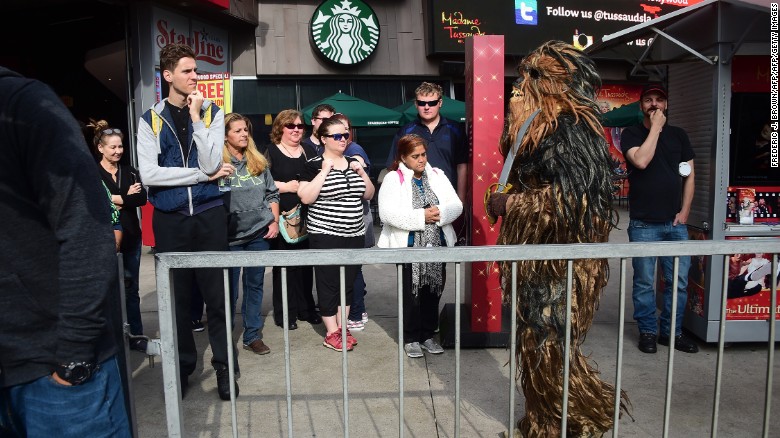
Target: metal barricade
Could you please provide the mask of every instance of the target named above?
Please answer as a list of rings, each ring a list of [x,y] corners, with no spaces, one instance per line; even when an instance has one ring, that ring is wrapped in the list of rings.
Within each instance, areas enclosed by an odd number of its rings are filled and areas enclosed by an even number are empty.
[[[569,359],[572,294],[572,268],[574,259],[620,259],[620,305],[615,394],[615,422],[612,434],[617,437],[622,373],[623,329],[625,321],[626,261],[635,257],[674,257],[673,291],[677,289],[678,261],[681,256],[713,256],[713,265],[719,256],[723,258],[724,272],[721,299],[721,312],[711,437],[717,435],[726,321],[726,297],[729,255],[744,253],[773,253],[772,272],[777,272],[777,255],[780,251],[780,241],[771,238],[750,240],[662,242],[649,243],[540,245],[394,249],[307,250],[305,259],[296,251],[165,253],[155,255],[165,402],[169,437],[185,437],[179,378],[179,370],[171,270],[179,268],[225,268],[225,307],[230,308],[227,267],[282,266],[282,280],[285,374],[288,436],[293,437],[293,420],[290,361],[290,346],[288,328],[286,266],[342,266],[340,299],[343,307],[345,301],[344,266],[376,264],[398,265],[398,326],[399,436],[404,436],[404,403],[403,296],[401,282],[401,264],[441,262],[456,264],[455,321],[460,321],[460,299],[463,288],[463,263],[511,261],[513,280],[517,274],[517,261],[534,260],[568,260],[567,289],[566,350],[564,367],[561,436],[565,436],[567,417]],[[767,382],[764,399],[763,436],[768,438],[772,387],[776,326],[768,323]],[[515,426],[514,412],[516,363],[516,314],[512,310],[509,359],[510,374],[508,431],[513,431]],[[461,324],[455,323],[455,437],[460,436]],[[663,429],[663,437],[669,436],[669,426],[674,357],[672,336],[667,365],[667,375]],[[344,437],[349,437],[349,396],[347,384],[348,363],[346,347],[342,352]],[[231,385],[233,436],[237,436],[235,396]],[[776,321],[777,295],[772,293],[769,321]],[[230,318],[226,318],[229,353],[232,358],[232,329]],[[671,332],[675,333],[676,291],[672,301]],[[517,291],[512,281],[511,302],[516,303]],[[342,329],[346,338],[346,315],[342,311]],[[233,364],[230,360],[229,371],[232,382],[234,375]]]

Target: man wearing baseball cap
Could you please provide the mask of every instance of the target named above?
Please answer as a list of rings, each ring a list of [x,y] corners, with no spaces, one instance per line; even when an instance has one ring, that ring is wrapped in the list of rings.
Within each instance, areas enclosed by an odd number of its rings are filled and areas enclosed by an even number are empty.
[[[630,216],[628,234],[630,242],[671,241],[688,240],[687,222],[694,193],[693,151],[688,137],[684,129],[666,124],[667,92],[663,85],[649,84],[643,88],[640,99],[640,105],[644,118],[642,123],[625,129],[621,136],[621,147],[626,158],[630,190],[629,194]],[[658,343],[668,346],[670,342],[673,274],[673,257],[660,257],[664,286],[663,306],[660,317],[660,333],[656,312],[654,281],[656,266],[656,257],[635,257],[632,262],[634,272],[633,285],[634,318],[638,324],[640,334],[638,348],[645,353],[656,353]],[[688,273],[691,257],[679,257],[678,280],[678,295],[674,341],[674,349],[695,354],[699,349],[695,342],[682,333],[682,323],[686,304]]]

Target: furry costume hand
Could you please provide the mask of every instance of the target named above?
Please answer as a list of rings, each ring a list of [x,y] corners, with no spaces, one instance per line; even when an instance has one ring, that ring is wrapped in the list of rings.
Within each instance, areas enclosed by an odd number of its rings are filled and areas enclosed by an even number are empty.
[[[499,216],[504,216],[506,212],[506,208],[509,196],[507,193],[496,192],[491,194],[487,206],[487,211],[488,215],[497,219]]]

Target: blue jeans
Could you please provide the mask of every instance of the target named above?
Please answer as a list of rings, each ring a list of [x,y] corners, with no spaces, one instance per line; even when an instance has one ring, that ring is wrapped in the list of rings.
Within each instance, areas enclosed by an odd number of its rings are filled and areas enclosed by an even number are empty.
[[[637,321],[640,333],[659,333],[656,318],[656,308],[654,282],[656,267],[656,257],[634,257],[632,263],[634,272],[633,287],[634,319]],[[656,223],[630,219],[628,230],[629,241],[634,242],[678,241],[688,240],[688,234],[687,225],[683,224],[673,225],[673,221]],[[660,333],[667,336],[670,332],[671,318],[674,257],[660,257],[660,262],[663,273],[664,288],[663,307],[660,318]],[[676,323],[675,337],[681,334],[683,320],[687,298],[687,292],[688,274],[690,266],[690,256],[679,257]]]
[[[130,329],[131,334],[136,335],[143,335],[143,327],[140,309],[139,282],[139,277],[141,253],[141,241],[139,240],[137,246],[122,253],[124,272],[125,296],[127,319]]]
[[[265,267],[243,267],[243,292],[242,311],[244,332],[243,337],[243,342],[246,346],[258,339],[262,339],[262,330],[264,323],[261,310],[263,298]],[[251,241],[229,247],[231,251],[264,251],[270,249],[270,242],[261,236]],[[239,277],[241,268],[230,268],[232,309],[231,307],[231,317],[234,317],[238,296]]]
[[[126,412],[118,362],[115,355],[102,363],[90,379],[81,385],[73,386],[65,386],[58,383],[49,375],[37,379],[31,382],[14,386],[0,390],[0,436],[54,437],[131,437],[130,427]]]
[[[366,292],[366,284],[363,275],[361,265],[354,282],[352,301],[349,314],[347,319],[354,321],[358,321],[362,320],[362,315],[365,311],[365,304],[364,299]]]

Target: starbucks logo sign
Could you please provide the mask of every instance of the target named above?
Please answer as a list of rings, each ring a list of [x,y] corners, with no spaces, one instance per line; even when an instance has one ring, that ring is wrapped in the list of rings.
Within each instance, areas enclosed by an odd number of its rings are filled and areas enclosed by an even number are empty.
[[[338,64],[347,65],[359,64],[372,54],[376,47],[379,37],[379,28],[376,22],[376,15],[371,7],[359,0],[325,0],[315,11],[310,24],[311,39],[314,46],[319,53],[329,60]]]

